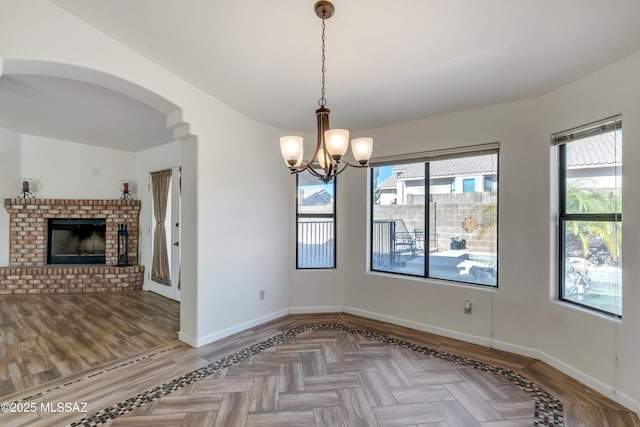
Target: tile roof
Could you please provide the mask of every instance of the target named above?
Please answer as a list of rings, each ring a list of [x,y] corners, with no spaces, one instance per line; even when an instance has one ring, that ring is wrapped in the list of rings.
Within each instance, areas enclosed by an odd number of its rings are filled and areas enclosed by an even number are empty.
[[[397,174],[393,173],[378,185],[378,188],[382,189],[386,189],[390,188],[392,189],[396,189],[397,183]]]
[[[582,139],[579,144],[568,144],[567,157],[568,168],[614,166],[620,164],[615,161],[621,158],[621,132],[609,132],[604,134]],[[484,175],[497,173],[497,163],[495,155],[488,155],[474,156],[434,161],[430,162],[430,174],[432,178],[442,178],[469,175]],[[424,163],[415,163],[413,164],[401,165],[393,169],[393,174],[379,185],[383,188],[395,187],[396,180],[411,180],[424,179]]]
[[[498,163],[496,154],[486,155],[443,160],[430,163],[430,177],[449,177],[465,175],[469,175],[490,174],[497,173]]]
[[[621,159],[621,136],[619,131],[617,132],[610,132],[580,140],[578,144],[567,143],[567,167],[607,166],[616,165],[616,153],[618,159]]]
[[[452,177],[466,175],[491,174],[497,172],[497,163],[495,155],[484,155],[480,156],[466,157],[453,159],[439,160],[430,162],[430,176],[433,178]],[[425,174],[425,168],[423,163],[407,165],[405,171],[398,174],[398,180],[406,180],[423,179]]]

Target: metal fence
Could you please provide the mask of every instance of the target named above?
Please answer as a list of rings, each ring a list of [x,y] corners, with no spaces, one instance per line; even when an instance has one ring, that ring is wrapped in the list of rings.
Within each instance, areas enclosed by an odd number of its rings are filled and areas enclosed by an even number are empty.
[[[415,257],[424,255],[425,251],[425,231],[421,228],[409,231],[402,220],[381,220],[377,221],[373,221],[372,240],[372,266],[377,269],[383,269],[396,267]]]
[[[303,269],[308,268],[335,268],[335,233],[334,222],[331,218],[330,220],[311,220],[298,222],[297,247],[297,268]]]
[[[373,221],[372,240],[372,262],[375,269],[383,269],[400,267],[408,260],[425,254],[425,232],[422,228],[409,231],[401,219]],[[315,220],[298,221],[297,242],[297,269],[335,268],[335,227],[332,219],[322,220]]]

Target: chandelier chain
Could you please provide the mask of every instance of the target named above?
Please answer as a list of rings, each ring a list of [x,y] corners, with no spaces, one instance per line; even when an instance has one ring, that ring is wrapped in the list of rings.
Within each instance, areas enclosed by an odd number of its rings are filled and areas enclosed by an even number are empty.
[[[316,109],[317,133],[317,140],[314,153],[309,160],[303,160],[304,150],[302,137],[296,136],[284,136],[280,138],[281,153],[288,167],[292,174],[298,174],[306,172],[326,183],[330,181],[349,167],[360,168],[366,168],[373,148],[373,139],[366,137],[358,138],[351,140],[352,153],[357,163],[350,163],[343,158],[349,145],[349,131],[344,129],[329,129],[329,118],[330,110],[326,106],[325,90],[326,76],[326,20],[332,17],[336,10],[330,0],[317,0],[314,6],[315,13],[322,20],[321,71],[321,95],[318,101],[320,108]]]
[[[325,107],[326,103],[325,92],[325,73],[326,69],[325,64],[325,19],[322,19],[322,46],[321,50],[322,50],[321,60],[322,64],[321,73],[321,97],[318,102],[321,107]]]

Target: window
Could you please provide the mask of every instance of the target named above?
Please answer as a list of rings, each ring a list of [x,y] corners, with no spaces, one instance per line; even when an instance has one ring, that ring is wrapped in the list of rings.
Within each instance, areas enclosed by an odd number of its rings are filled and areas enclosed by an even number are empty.
[[[490,176],[485,176],[484,179],[484,189],[482,189],[486,192],[491,192],[493,187],[492,184],[492,180]]]
[[[372,200],[370,261],[372,270],[475,284],[497,286],[498,160],[498,149],[493,145],[480,151],[453,153],[429,153],[416,155],[417,160],[405,159],[386,162],[379,160],[371,169],[371,184]],[[494,184],[489,192],[475,192],[475,179],[461,178],[468,175],[490,176]],[[466,193],[455,193],[452,188],[456,178],[460,180]],[[387,191],[386,197],[375,197]]]
[[[296,268],[301,269],[312,269],[335,268],[335,179],[326,183],[307,172],[296,175],[297,191],[296,213],[297,219],[297,245]]]
[[[450,181],[450,191],[451,193],[455,193],[456,191],[456,182],[455,178],[452,178]]]
[[[475,179],[471,178],[472,179],[464,179],[463,182],[463,191],[464,193],[468,193],[475,192]]]
[[[559,182],[559,296],[561,300],[619,317],[622,315],[621,234],[622,220],[621,177],[622,157],[621,153],[622,135],[620,116],[553,135],[551,140],[558,145]]]

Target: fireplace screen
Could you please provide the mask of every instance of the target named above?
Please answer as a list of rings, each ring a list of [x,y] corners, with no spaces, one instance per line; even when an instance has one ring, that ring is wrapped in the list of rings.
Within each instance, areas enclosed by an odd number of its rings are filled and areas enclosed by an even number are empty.
[[[48,264],[105,264],[105,249],[106,219],[49,219],[48,238]]]

